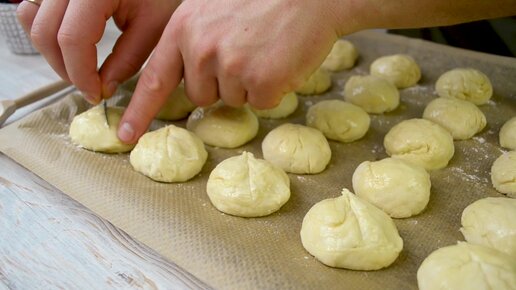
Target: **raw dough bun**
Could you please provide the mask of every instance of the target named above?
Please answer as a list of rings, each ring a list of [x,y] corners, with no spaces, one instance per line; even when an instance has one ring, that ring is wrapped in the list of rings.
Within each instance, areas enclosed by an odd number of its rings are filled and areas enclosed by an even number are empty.
[[[457,99],[441,98],[437,98],[428,104],[423,113],[423,118],[440,125],[449,131],[455,140],[465,140],[472,137],[486,126],[486,117],[478,107],[469,102]]]
[[[501,197],[496,198],[492,197],[480,199],[466,207],[462,214],[461,222],[462,226],[461,230],[467,242],[475,244],[486,246],[506,253],[513,256],[516,260],[516,199]]]
[[[107,113],[109,121],[109,126],[107,125],[103,107],[102,105],[98,105],[74,117],[70,125],[69,134],[72,142],[86,149],[99,152],[112,153],[121,153],[130,151],[136,145],[132,144],[125,144],[118,139],[117,134],[118,127],[125,108],[115,107],[107,107]]]
[[[422,263],[417,272],[417,278],[419,290],[465,289],[472,290],[514,290],[516,286],[516,259],[510,257],[503,253],[487,247],[475,245],[464,242],[459,242],[458,244],[441,248],[430,254]]]
[[[357,106],[340,100],[324,100],[310,107],[307,113],[306,118],[307,125],[317,129],[323,133],[328,139],[330,139],[342,142],[351,142],[362,138],[368,131],[370,123],[370,117],[364,110]]]
[[[235,108],[224,105],[222,102],[218,102],[213,105],[208,107],[199,107],[195,109],[189,117],[187,123],[187,128],[198,135],[206,144],[217,147],[226,148],[236,148],[248,142],[257,135],[259,124],[258,120],[254,113],[247,107]]]
[[[477,105],[481,105],[487,103],[492,96],[493,90],[490,80],[485,74],[477,70],[469,68],[459,68],[448,71],[439,77],[435,85],[436,92],[440,97],[447,98],[455,98],[465,100],[473,103]]]
[[[500,192],[508,195],[511,197],[516,197],[516,151],[511,151],[500,156],[493,164],[491,170],[491,180],[496,190]]]
[[[285,118],[291,114],[297,109],[298,105],[298,98],[295,92],[284,95],[279,105],[274,108],[270,109],[260,110],[251,108],[254,113],[259,117],[265,118],[276,119]]]
[[[444,168],[454,155],[454,147],[453,138],[450,133],[440,126],[430,121],[422,119],[409,119],[401,122],[393,127],[386,135],[384,139],[384,146],[388,155],[392,157],[402,159],[423,167],[427,170],[432,170]]]
[[[208,154],[201,139],[194,134],[182,128],[170,125],[154,131],[144,134],[139,140],[136,146],[130,155],[130,162],[135,170],[149,177],[154,180],[162,182],[183,182],[189,180],[200,172],[207,159]]]
[[[391,82],[398,88],[405,88],[413,86],[421,79],[421,72],[419,66],[411,56],[402,54],[397,54],[395,55],[384,56],[375,60],[370,67],[370,74],[387,79]]]
[[[366,112],[371,113],[378,114],[391,111],[397,108],[400,101],[400,97],[398,89],[388,80],[372,75],[368,75],[366,76],[353,76],[346,82],[344,90],[345,99],[350,102],[364,109]]]
[[[304,217],[300,234],[303,246],[306,250],[320,261],[328,266],[356,270],[377,270],[388,266],[394,262],[403,248],[403,242],[392,219],[382,211],[369,203],[357,197],[346,189],[342,189],[342,196],[321,201],[314,205]]]
[[[280,209],[288,200],[290,196],[290,179],[284,171],[265,160],[259,159],[255,159],[253,153],[243,152],[243,154],[226,159],[217,165],[210,175],[207,184],[207,193],[212,203],[218,210],[228,214],[244,217],[258,217],[268,215]]]
[[[296,90],[297,93],[307,95],[317,94],[321,94],[328,90],[331,86],[331,76],[329,72],[324,69],[319,68],[309,77],[301,87]]]
[[[399,159],[387,158],[382,160],[373,162],[367,161],[360,164],[355,171],[352,178],[353,188],[357,196],[366,200],[381,209],[392,217],[397,218],[406,218],[418,214],[425,208],[429,201],[431,185],[430,176],[424,168],[418,166]]]
[[[501,129],[499,133],[499,137],[500,145],[505,148],[513,150],[516,150],[516,117],[513,117],[504,124]]]
[[[349,69],[353,67],[358,57],[358,53],[354,45],[350,41],[344,40],[337,40],[334,44],[331,51],[321,66],[326,69],[332,71],[338,71],[346,69]]]
[[[165,104],[160,111],[156,117],[157,119],[174,121],[175,120],[179,120],[184,118],[197,107],[190,101],[185,92],[184,85],[180,84],[169,96]]]
[[[265,159],[286,171],[291,173],[302,174],[315,174],[324,170],[328,164],[331,158],[331,150],[327,141],[323,134],[318,130],[308,127],[300,125],[286,123],[274,129],[267,134],[262,143],[262,150]]]

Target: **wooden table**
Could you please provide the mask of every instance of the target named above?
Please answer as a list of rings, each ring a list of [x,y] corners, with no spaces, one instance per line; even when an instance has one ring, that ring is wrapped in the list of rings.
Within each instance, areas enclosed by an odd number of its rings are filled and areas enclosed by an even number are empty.
[[[0,153],[0,289],[176,289],[209,288],[208,286],[172,262],[167,260],[151,249],[143,245],[35,175]],[[57,80],[58,76],[52,70],[41,56],[18,56],[9,52],[2,38],[0,38],[0,99],[15,98]],[[112,43],[119,33],[113,23],[109,23],[106,34],[99,45],[99,64],[103,61],[111,49]],[[45,105],[49,102],[42,101],[17,112],[8,122],[15,120],[36,109]]]

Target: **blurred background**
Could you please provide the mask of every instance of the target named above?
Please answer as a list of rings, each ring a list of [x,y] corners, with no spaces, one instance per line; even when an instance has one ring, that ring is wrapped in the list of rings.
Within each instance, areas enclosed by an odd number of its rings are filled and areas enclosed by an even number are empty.
[[[442,27],[418,29],[394,30],[388,30],[389,33],[402,35],[414,38],[419,38],[439,43],[472,50],[499,55],[512,57],[516,56],[516,17],[508,17],[496,19],[480,21],[450,26]]]

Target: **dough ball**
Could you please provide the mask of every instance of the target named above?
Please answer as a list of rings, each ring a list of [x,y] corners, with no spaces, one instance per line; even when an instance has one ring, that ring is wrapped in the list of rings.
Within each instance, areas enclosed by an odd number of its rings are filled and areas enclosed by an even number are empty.
[[[493,164],[491,170],[491,180],[496,190],[500,192],[508,195],[512,197],[516,197],[516,151],[511,151],[500,156]]]
[[[467,242],[475,244],[486,246],[506,253],[513,256],[516,260],[516,199],[501,197],[496,198],[489,197],[478,200],[466,207],[462,214],[461,222],[462,226],[461,230]]]
[[[320,261],[328,266],[356,270],[377,270],[388,266],[394,262],[403,248],[403,242],[392,219],[382,211],[369,203],[357,197],[346,189],[342,189],[342,196],[321,201],[314,205],[304,217],[300,234],[303,247]]]
[[[344,92],[345,98],[347,101],[359,106],[369,113],[378,114],[391,111],[397,108],[400,101],[400,97],[398,89],[390,81],[373,75],[369,75],[365,76],[351,76],[345,85]]]
[[[353,188],[357,196],[371,203],[381,209],[393,218],[406,218],[417,214],[424,210],[429,201],[431,185],[430,176],[424,168],[418,166],[399,159],[387,158],[382,160],[373,162],[367,161],[360,164],[355,171],[352,178]]]
[[[109,121],[109,127],[106,121],[103,105],[98,105],[74,117],[70,125],[69,134],[72,142],[86,149],[99,152],[110,153],[121,153],[130,151],[134,146],[134,144],[126,144],[119,140],[117,136],[117,131],[124,109],[119,107],[107,107],[107,113]]]
[[[513,117],[504,124],[501,129],[499,133],[499,137],[500,145],[505,148],[513,150],[516,150],[516,117]]]
[[[423,118],[431,121],[442,126],[444,128],[449,131],[455,140],[465,140],[472,137],[486,126],[486,117],[478,107],[469,102],[457,99],[437,98],[428,104],[423,113]]]
[[[200,172],[207,159],[208,154],[201,139],[194,134],[182,128],[170,125],[154,131],[144,134],[139,140],[136,146],[130,155],[130,162],[135,170],[149,177],[154,180],[162,182],[183,182],[189,180]]]
[[[276,119],[285,118],[291,114],[297,109],[298,105],[298,98],[295,92],[284,95],[279,105],[274,108],[270,109],[260,110],[251,108],[254,113],[259,117],[265,118]]]
[[[493,249],[463,242],[459,242],[458,244],[441,248],[433,252],[423,261],[417,272],[417,278],[419,290],[458,289],[479,290],[483,289],[510,290],[514,290],[516,283],[516,259]]]
[[[307,125],[317,129],[323,133],[328,139],[330,139],[342,142],[351,142],[362,138],[368,131],[370,123],[370,117],[364,110],[357,106],[340,100],[324,100],[310,107],[307,113],[306,118]]]
[[[435,85],[436,92],[440,97],[447,98],[455,98],[465,100],[473,103],[476,105],[481,105],[487,103],[492,96],[493,90],[490,80],[485,74],[477,70],[469,68],[458,68],[449,71],[441,75],[438,79]]]
[[[409,119],[401,122],[393,127],[386,135],[384,139],[384,146],[388,155],[392,157],[402,159],[423,167],[427,170],[432,170],[444,168],[454,155],[454,146],[453,139],[450,133],[440,126],[430,121],[422,119]]]
[[[165,104],[160,111],[156,117],[157,119],[174,121],[175,120],[179,120],[184,118],[197,107],[190,101],[185,92],[184,85],[180,84],[169,96]]]
[[[195,109],[189,117],[187,123],[187,128],[198,135],[206,144],[217,147],[226,148],[236,148],[252,140],[257,134],[259,126],[258,120],[254,113],[247,107],[235,108],[224,105],[222,102],[218,102],[213,105],[208,107],[199,107]]]
[[[336,41],[333,46],[332,50],[326,58],[322,65],[323,68],[332,71],[338,71],[346,69],[349,69],[353,67],[358,57],[358,52],[353,44],[349,41],[340,39]]]
[[[290,196],[290,179],[284,171],[265,160],[255,158],[252,153],[244,152],[243,154],[229,158],[219,163],[215,169],[210,174],[207,184],[207,193],[212,203],[218,210],[228,214],[244,217],[258,217],[268,215],[280,209],[288,200]]]
[[[391,82],[398,88],[405,88],[413,86],[421,79],[421,72],[419,66],[411,56],[402,54],[397,54],[395,55],[384,56],[375,60],[370,67],[370,74],[387,79]]]
[[[322,133],[315,129],[300,125],[286,123],[274,129],[267,134],[262,143],[262,150],[265,159],[286,171],[291,173],[302,174],[315,174],[323,171],[328,164],[331,158],[331,149],[326,139]]]
[[[319,68],[315,71],[301,87],[296,90],[297,93],[305,95],[321,94],[328,90],[331,86],[331,76],[329,72],[324,69]]]

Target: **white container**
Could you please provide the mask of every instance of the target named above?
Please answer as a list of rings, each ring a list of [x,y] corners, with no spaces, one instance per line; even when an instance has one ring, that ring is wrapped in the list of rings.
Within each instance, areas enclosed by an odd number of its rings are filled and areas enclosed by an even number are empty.
[[[38,54],[39,52],[33,47],[30,39],[23,29],[17,18],[16,14],[17,4],[4,3],[0,3],[0,31],[10,51],[16,54]]]

